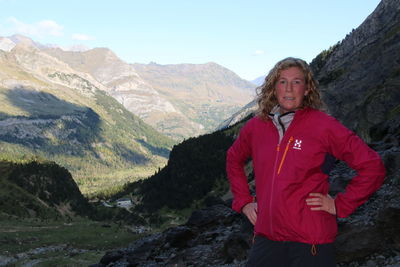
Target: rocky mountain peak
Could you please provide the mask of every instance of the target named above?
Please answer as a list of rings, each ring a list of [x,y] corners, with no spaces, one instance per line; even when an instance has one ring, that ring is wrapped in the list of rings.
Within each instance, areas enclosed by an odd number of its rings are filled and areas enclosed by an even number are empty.
[[[122,62],[122,61],[113,51],[108,48],[104,47],[98,47],[100,48],[95,48],[85,51],[84,54],[89,56],[98,58],[99,57],[103,59],[105,61],[113,62],[114,61]]]
[[[18,44],[24,44],[30,46],[39,47],[37,46],[39,45],[30,38],[19,34],[15,34],[7,38],[9,39],[15,43]]]
[[[379,139],[388,132],[393,131],[393,125],[398,125],[398,106],[400,102],[400,93],[398,89],[400,82],[400,0],[383,0],[374,11],[357,29],[352,31],[344,40],[316,57],[311,64],[320,83],[323,98],[327,105],[331,114],[343,122],[346,126],[355,131],[368,143]]]
[[[30,43],[26,42],[19,42],[21,43],[16,43],[12,50],[17,51],[22,51],[35,53],[33,52],[39,52],[40,50],[40,49]]]
[[[367,47],[378,41],[382,38],[382,32],[386,29],[391,28],[399,21],[400,1],[398,0],[382,0],[376,8],[373,13],[371,13],[357,29],[355,29],[343,39],[334,54],[327,60],[326,69],[325,71],[330,71],[333,69],[338,67],[344,63],[343,59],[351,57]]]
[[[90,50],[90,48],[82,44],[75,44],[77,45],[73,45],[68,47],[63,47],[63,50],[77,52],[84,52]]]

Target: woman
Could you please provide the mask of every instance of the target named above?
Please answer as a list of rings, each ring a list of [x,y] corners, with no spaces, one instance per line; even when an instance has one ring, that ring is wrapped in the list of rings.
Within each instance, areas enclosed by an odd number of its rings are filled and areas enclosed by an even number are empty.
[[[384,180],[385,170],[379,155],[367,146],[361,139],[335,119],[321,111],[322,103],[316,82],[309,67],[305,61],[295,58],[286,58],[275,65],[266,78],[258,95],[258,114],[244,125],[239,136],[227,153],[227,172],[234,197],[232,207],[235,211],[244,213],[254,226],[254,243],[249,255],[248,266],[335,266],[333,243],[337,233],[336,217],[347,217],[372,194],[380,187]],[[346,192],[338,194],[335,199],[329,196],[328,175],[323,172],[322,167],[328,154],[346,162],[350,167],[356,170],[357,174],[346,187]],[[256,196],[251,196],[243,167],[249,158],[252,158],[256,187]]]

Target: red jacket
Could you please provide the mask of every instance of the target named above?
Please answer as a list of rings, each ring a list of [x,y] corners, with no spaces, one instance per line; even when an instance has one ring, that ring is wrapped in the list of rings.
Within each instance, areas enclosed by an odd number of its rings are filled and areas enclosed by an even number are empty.
[[[281,241],[292,241],[313,244],[319,244],[330,243],[334,241],[337,233],[336,217],[324,211],[311,211],[305,200],[309,197],[309,193],[316,192],[327,194],[329,189],[328,176],[320,169],[327,153],[345,162],[352,168],[356,170],[357,174],[346,187],[346,192],[338,194],[335,199],[337,217],[347,217],[372,194],[382,185],[385,175],[385,170],[379,155],[371,149],[356,135],[331,116],[314,109],[306,108],[297,112],[279,144],[279,138],[278,131],[271,120],[263,121],[257,116],[247,122],[240,132],[239,136],[227,153],[227,172],[234,197],[232,207],[236,212],[241,212],[242,207],[255,199],[250,194],[246,176],[244,170],[245,163],[251,156],[255,176],[258,211],[255,227],[255,233],[265,236],[272,240]]]

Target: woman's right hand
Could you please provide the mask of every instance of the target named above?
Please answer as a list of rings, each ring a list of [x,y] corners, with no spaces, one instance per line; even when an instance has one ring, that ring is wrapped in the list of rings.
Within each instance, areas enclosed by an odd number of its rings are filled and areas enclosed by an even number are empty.
[[[244,213],[252,224],[255,225],[257,219],[257,215],[258,211],[257,202],[251,202],[247,204],[242,208],[242,213]]]

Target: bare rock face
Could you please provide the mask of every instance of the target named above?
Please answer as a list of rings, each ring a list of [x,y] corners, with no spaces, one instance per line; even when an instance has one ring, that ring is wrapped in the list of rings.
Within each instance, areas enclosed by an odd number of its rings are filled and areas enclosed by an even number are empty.
[[[372,14],[355,30],[346,36],[346,38],[329,50],[320,54],[311,64],[319,81],[322,94],[331,114],[339,119],[348,127],[356,131],[365,141],[370,142],[381,139],[382,135],[377,128],[382,128],[383,132],[394,128],[386,122],[392,119],[394,124],[398,123],[399,114],[400,92],[398,88],[400,84],[400,0],[383,0]]]

